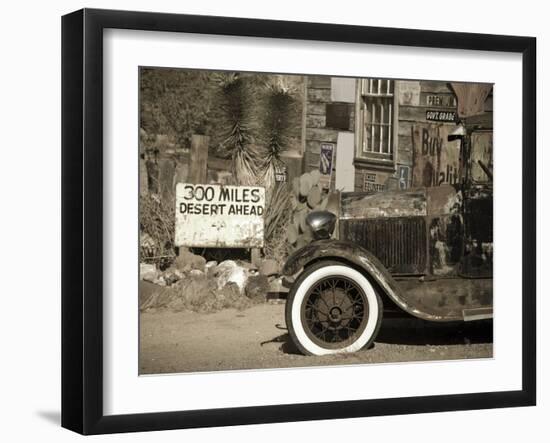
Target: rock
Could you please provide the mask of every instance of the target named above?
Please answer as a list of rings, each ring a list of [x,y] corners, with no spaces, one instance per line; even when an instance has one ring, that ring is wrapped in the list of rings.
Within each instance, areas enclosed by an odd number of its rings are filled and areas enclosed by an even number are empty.
[[[286,232],[287,238],[288,243],[292,245],[296,243],[299,233],[298,234],[298,229],[293,225],[289,225]]]
[[[153,264],[140,263],[140,279],[146,281],[153,282],[158,279],[159,273],[155,265]]]
[[[253,271],[259,269],[257,268],[259,267],[252,263],[247,261],[242,261],[240,260],[236,262],[237,264],[237,265],[249,270],[249,271]]]
[[[310,189],[310,190],[307,197],[307,202],[308,206],[312,209],[319,205],[321,201],[321,192],[320,188],[316,185]]]
[[[270,286],[267,277],[263,275],[258,275],[249,277],[246,287],[245,293],[248,298],[255,300],[261,299],[265,300]]]
[[[225,260],[215,268],[215,276],[218,289],[221,289],[229,283],[235,283],[238,287],[241,294],[243,294],[249,275],[248,270],[231,260]]]
[[[156,280],[153,282],[158,285],[163,287],[168,286],[166,281],[163,276],[161,276]]]
[[[150,282],[146,281],[139,281],[139,301],[140,309],[143,309],[149,306],[153,297],[155,297],[160,288],[156,285]]]
[[[217,265],[214,271],[215,272],[215,276],[217,276],[227,270],[231,270],[235,268],[237,265],[235,261],[231,260],[226,260],[221,262],[221,263]]]
[[[208,261],[205,265],[205,273],[208,278],[210,278],[214,277],[214,275],[216,268],[218,264],[217,261]]]
[[[206,261],[204,257],[191,253],[188,249],[184,248],[180,248],[179,254],[174,263],[174,264],[180,271],[184,272],[188,272],[195,269],[205,272],[205,267]]]
[[[289,291],[283,284],[282,280],[282,276],[274,279],[269,282],[269,287],[268,292],[273,293],[278,293],[285,292],[285,293]]]
[[[317,169],[313,169],[315,170],[310,171],[310,178],[313,186],[317,185],[319,183],[320,177],[320,171]]]
[[[189,272],[190,277],[196,279],[202,279],[206,277],[206,276],[204,272],[197,269],[194,269]]]
[[[264,259],[260,262],[259,269],[260,275],[267,276],[269,276],[279,274],[279,265],[276,260],[270,259]]]
[[[182,279],[184,276],[184,274],[176,268],[172,267],[171,267],[165,271],[162,276],[167,286],[170,286]]]
[[[312,186],[312,182],[311,177],[309,173],[304,173],[303,175],[299,177],[299,194],[303,197],[307,197],[308,194]]]

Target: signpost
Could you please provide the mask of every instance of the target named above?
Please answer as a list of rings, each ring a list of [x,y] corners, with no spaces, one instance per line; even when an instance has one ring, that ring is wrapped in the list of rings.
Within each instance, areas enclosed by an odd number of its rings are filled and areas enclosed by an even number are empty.
[[[175,246],[198,247],[234,248],[263,248],[264,236],[265,191],[264,187],[232,186],[201,184],[178,183],[176,187],[176,207]]]

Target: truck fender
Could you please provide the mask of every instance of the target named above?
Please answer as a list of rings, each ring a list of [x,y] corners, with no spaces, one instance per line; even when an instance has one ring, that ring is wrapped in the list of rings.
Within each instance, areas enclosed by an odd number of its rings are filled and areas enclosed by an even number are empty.
[[[287,260],[281,273],[288,277],[297,275],[306,267],[321,260],[334,260],[349,264],[361,270],[367,277],[372,279],[388,298],[404,311],[415,317],[431,321],[449,321],[449,318],[422,310],[407,301],[407,298],[384,265],[371,252],[352,242],[341,240],[319,240],[311,243],[294,252]],[[456,318],[451,320],[460,320]]]

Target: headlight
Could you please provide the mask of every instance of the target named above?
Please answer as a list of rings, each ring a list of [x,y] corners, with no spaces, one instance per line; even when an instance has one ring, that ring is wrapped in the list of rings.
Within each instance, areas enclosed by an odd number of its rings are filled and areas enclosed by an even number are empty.
[[[325,211],[313,211],[307,215],[306,220],[307,225],[311,228],[313,235],[315,239],[329,239],[333,233],[336,223],[336,215],[331,212]]]

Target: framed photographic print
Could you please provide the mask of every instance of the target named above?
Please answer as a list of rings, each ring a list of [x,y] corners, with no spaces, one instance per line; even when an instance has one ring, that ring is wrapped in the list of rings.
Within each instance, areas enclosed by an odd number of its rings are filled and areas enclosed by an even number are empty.
[[[62,426],[84,434],[92,434],[535,405],[536,399],[536,213],[535,149],[536,111],[535,38],[231,18],[84,9],[62,17],[62,157],[63,163]]]

